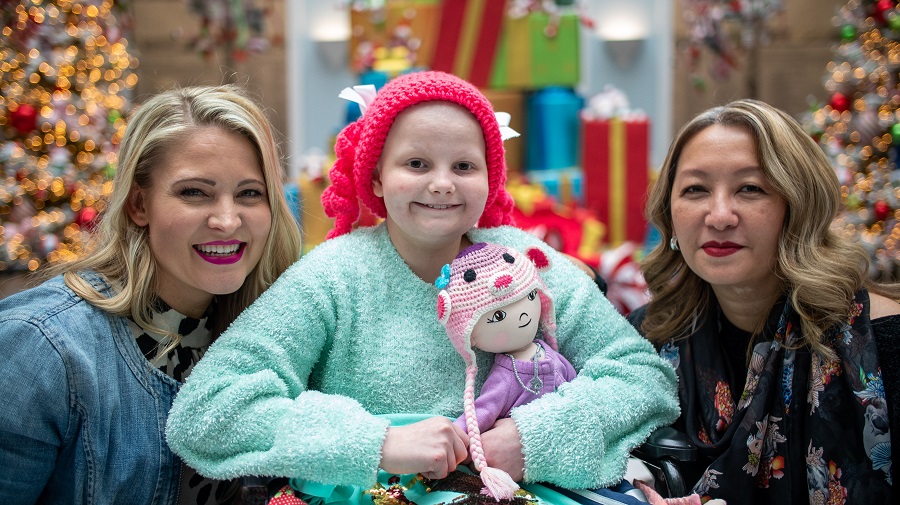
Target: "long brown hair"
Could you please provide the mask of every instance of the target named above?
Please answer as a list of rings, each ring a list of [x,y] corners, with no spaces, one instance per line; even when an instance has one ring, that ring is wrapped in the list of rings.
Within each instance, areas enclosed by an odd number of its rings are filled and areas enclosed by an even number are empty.
[[[694,273],[686,264],[680,252],[671,250],[669,242],[673,235],[671,194],[680,156],[687,143],[703,130],[713,125],[745,128],[754,138],[760,167],[767,181],[787,203],[787,212],[781,227],[775,272],[801,321],[803,341],[817,351],[830,355],[830,351],[823,342],[823,333],[848,317],[851,300],[861,287],[896,298],[898,290],[897,285],[880,285],[867,281],[869,256],[861,246],[834,232],[830,226],[840,207],[841,199],[838,179],[825,154],[796,121],[787,114],[763,102],[747,99],[710,109],[700,114],[682,128],[671,145],[657,181],[651,190],[646,210],[647,219],[660,230],[662,241],[642,262],[642,271],[652,294],[641,329],[649,340],[658,345],[672,339],[688,338],[693,321],[701,319],[715,296],[710,285]]]

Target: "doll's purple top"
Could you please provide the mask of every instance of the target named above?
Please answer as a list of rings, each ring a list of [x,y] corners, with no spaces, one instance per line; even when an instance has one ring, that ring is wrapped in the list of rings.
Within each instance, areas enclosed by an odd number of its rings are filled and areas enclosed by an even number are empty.
[[[555,391],[559,386],[575,378],[576,372],[567,359],[544,342],[538,339],[544,350],[544,356],[538,360],[538,375],[544,384],[537,394],[525,389],[516,378],[511,357],[501,353],[496,354],[492,367],[475,402],[475,407],[480,431],[483,432],[492,427],[496,420],[507,417],[512,409],[538,398],[546,393]],[[522,382],[527,386],[534,376],[534,365],[532,361],[516,360],[516,370]],[[467,432],[464,413],[454,422]]]

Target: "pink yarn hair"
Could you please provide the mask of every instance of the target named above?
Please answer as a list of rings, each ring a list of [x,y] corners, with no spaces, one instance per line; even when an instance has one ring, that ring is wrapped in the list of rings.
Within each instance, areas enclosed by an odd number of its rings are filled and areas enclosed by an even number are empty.
[[[504,471],[488,467],[483,450],[474,402],[475,381],[477,373],[476,357],[471,341],[471,335],[475,325],[484,314],[515,302],[537,289],[541,304],[541,319],[542,337],[552,348],[557,349],[555,315],[552,299],[537,271],[549,268],[549,261],[545,253],[536,247],[530,248],[524,254],[502,245],[486,243],[477,243],[463,250],[451,263],[448,282],[439,294],[437,307],[438,319],[445,328],[453,346],[466,362],[466,378],[464,394],[464,411],[467,429],[470,439],[470,453],[476,468],[481,474],[486,493],[497,499],[510,499],[518,487]]]
[[[505,154],[499,126],[491,104],[475,86],[451,74],[433,71],[425,71],[401,75],[383,87],[361,117],[343,129],[337,136],[335,147],[336,160],[330,172],[331,185],[324,191],[321,199],[326,215],[335,219],[335,226],[327,235],[328,239],[350,232],[360,216],[360,202],[379,218],[387,217],[383,200],[374,194],[372,186],[373,175],[390,128],[398,114],[410,106],[427,101],[446,101],[458,104],[468,109],[481,124],[485,140],[489,190],[485,208],[478,222],[479,228],[513,224],[511,213],[514,203],[505,188],[506,178]]]

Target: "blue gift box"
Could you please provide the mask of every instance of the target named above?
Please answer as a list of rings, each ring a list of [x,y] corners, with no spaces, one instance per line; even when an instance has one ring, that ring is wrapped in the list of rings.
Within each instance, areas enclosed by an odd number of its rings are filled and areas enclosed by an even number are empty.
[[[531,183],[540,185],[546,193],[560,203],[564,204],[575,203],[579,206],[584,206],[583,175],[582,170],[577,167],[570,167],[561,169],[548,169],[527,171],[526,176]]]
[[[572,89],[560,87],[549,87],[535,92],[528,98],[527,111],[527,128],[528,142],[526,148],[526,168],[530,171],[569,168],[577,166],[580,134],[579,112],[583,107],[583,100]]]

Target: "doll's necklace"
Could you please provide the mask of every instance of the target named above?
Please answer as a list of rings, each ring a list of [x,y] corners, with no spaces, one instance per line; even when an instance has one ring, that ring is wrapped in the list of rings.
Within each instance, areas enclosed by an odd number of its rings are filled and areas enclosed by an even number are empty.
[[[520,385],[527,391],[537,396],[542,388],[543,383],[539,376],[539,366],[538,361],[539,357],[544,351],[543,347],[540,342],[534,341],[538,348],[531,358],[533,365],[533,377],[529,383],[530,387],[523,382],[517,370],[516,363],[516,359],[510,354],[504,354],[511,358],[514,375]]]

